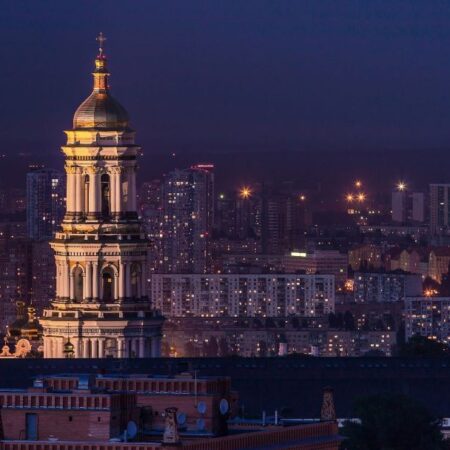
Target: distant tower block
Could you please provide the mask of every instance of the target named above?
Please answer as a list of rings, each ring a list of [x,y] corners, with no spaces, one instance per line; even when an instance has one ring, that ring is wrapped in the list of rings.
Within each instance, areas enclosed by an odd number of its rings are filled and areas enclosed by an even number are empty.
[[[334,393],[332,387],[326,387],[323,391],[323,399],[320,417],[321,421],[336,421],[336,416],[334,402]]]
[[[109,75],[104,47],[105,38],[101,34],[98,39],[100,47],[95,63],[93,92],[78,108],[73,119],[73,129],[66,131],[67,144],[61,148],[66,158],[65,168],[67,175],[67,200],[65,217],[51,245],[56,259],[56,295],[40,322],[43,327],[45,358],[63,358],[66,354],[65,343],[70,342],[73,347],[73,358],[159,357],[162,317],[152,312],[147,295],[147,259],[148,243],[142,231],[136,208],[136,161],[141,149],[135,143],[135,132],[130,128],[127,111],[110,95],[108,81]]]

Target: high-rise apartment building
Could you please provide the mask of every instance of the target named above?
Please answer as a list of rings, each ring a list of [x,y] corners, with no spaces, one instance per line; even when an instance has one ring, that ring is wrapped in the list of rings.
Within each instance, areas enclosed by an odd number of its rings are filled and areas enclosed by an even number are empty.
[[[406,190],[399,190],[392,192],[392,202],[391,206],[392,214],[392,221],[398,223],[404,224],[419,223],[423,223],[425,220],[425,194],[422,192],[413,192]]]
[[[64,216],[65,190],[65,182],[63,173],[56,170],[43,168],[31,171],[27,175],[27,231],[28,237],[34,240],[48,240],[52,238]]]
[[[418,297],[407,297],[405,300],[405,334],[406,340],[417,334],[446,343],[450,343],[450,297]]]
[[[447,234],[450,224],[450,184],[430,184],[430,231],[432,235],[440,235]]]
[[[334,275],[302,275],[272,274],[266,275],[236,274],[172,275],[154,274],[151,278],[150,294],[153,304],[167,317],[216,317],[220,316],[243,317],[277,317],[298,316],[319,316],[334,312],[335,296]]]
[[[353,287],[354,293],[354,302],[359,303],[400,302],[407,296],[414,296],[422,294],[422,279],[420,275],[416,274],[396,273],[397,272],[385,273],[373,272],[369,273],[361,272],[356,272],[354,278],[354,283]]]
[[[0,239],[0,333],[4,333],[6,325],[12,321],[16,313],[16,301],[22,301],[29,302],[30,298],[31,274],[31,242],[27,239],[19,239]]]
[[[207,273],[211,266],[211,242],[214,219],[214,166],[210,164],[198,164],[184,170],[176,170],[168,174],[164,179],[162,189],[163,216],[162,223],[162,251],[163,257],[162,272],[167,273]]]
[[[160,179],[144,182],[140,188],[138,198],[138,209],[139,213],[145,233],[150,242],[149,257],[149,263],[148,265],[149,273],[156,272],[160,272],[163,266],[162,239],[162,222],[163,218],[162,207],[162,183]]]

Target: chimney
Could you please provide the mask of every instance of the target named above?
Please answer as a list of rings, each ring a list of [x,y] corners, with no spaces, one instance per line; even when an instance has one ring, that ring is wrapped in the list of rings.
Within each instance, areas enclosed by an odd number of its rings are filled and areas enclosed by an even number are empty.
[[[166,447],[179,446],[181,445],[178,429],[177,418],[177,407],[169,407],[165,409],[165,429],[164,429],[162,445]]]
[[[336,421],[336,415],[334,403],[334,390],[330,387],[326,387],[323,391],[323,398],[320,417],[320,421]]]

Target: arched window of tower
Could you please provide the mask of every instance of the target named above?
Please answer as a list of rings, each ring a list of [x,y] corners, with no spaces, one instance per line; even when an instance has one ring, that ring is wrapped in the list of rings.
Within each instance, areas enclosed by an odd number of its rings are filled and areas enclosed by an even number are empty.
[[[102,301],[107,302],[113,301],[115,297],[114,288],[114,270],[110,267],[106,267],[102,273]]]
[[[101,177],[101,209],[103,217],[111,215],[110,214],[110,178],[108,174],[103,174]]]
[[[131,268],[131,294],[132,298],[140,298],[140,279],[141,273],[140,266],[136,263],[134,263]]]
[[[81,266],[77,265],[73,270],[73,280],[74,288],[73,293],[74,293],[73,297],[74,301],[80,302],[83,301],[84,296],[83,287],[84,283],[83,282],[83,270]]]

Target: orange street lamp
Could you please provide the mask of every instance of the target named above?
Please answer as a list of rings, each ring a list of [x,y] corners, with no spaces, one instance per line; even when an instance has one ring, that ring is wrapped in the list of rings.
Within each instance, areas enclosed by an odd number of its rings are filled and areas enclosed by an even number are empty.
[[[243,186],[240,191],[239,193],[240,197],[244,199],[248,199],[252,194],[252,190],[247,186]]]

